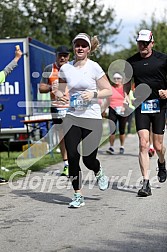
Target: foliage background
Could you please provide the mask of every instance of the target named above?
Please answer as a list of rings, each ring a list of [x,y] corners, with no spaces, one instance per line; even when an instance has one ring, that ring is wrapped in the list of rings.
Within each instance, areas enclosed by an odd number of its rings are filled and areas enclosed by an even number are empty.
[[[102,0],[21,0],[2,0],[0,4],[0,27],[1,31],[0,38],[4,38],[8,37],[12,38],[27,37],[31,37],[54,47],[61,45],[67,45],[72,50],[72,46],[71,42],[75,35],[80,32],[86,32],[91,36],[96,35],[98,36],[101,46],[99,51],[92,55],[92,59],[98,61],[102,67],[106,72],[111,62],[117,59],[125,59],[135,53],[137,49],[136,46],[135,38],[131,38],[130,44],[130,48],[122,50],[111,55],[106,48],[110,48],[111,45],[116,47],[118,46],[115,42],[117,36],[121,30],[122,19],[116,22],[116,14],[114,8],[110,8],[106,9]],[[151,20],[146,21],[142,20],[136,29],[136,33],[142,28],[151,29],[154,35],[155,41],[155,49],[167,53],[167,49],[166,45],[167,39],[167,11],[164,9],[164,15],[161,19],[161,22],[156,20],[153,12],[152,15]]]

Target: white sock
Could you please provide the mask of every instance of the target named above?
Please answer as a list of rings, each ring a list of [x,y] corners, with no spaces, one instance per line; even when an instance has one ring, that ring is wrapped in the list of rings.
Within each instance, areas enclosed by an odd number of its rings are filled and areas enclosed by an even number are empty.
[[[64,166],[68,166],[69,165],[68,160],[64,160]]]

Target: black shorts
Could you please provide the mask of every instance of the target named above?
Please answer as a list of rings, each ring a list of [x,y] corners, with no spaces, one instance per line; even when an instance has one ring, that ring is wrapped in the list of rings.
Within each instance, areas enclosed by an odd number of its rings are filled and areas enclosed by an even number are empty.
[[[166,109],[161,109],[159,113],[141,113],[141,107],[140,105],[137,109],[136,107],[135,114],[136,130],[138,131],[144,129],[148,129],[146,130],[150,131],[150,127],[152,124],[152,132],[155,134],[164,134],[165,126],[165,117]]]
[[[54,123],[52,124],[62,124],[63,120],[60,118],[53,118],[52,122]]]
[[[113,124],[112,122],[114,122],[116,127],[117,123],[118,122],[119,122],[118,127],[119,125],[119,133],[120,135],[124,135],[125,134],[125,130],[127,119],[128,118],[117,114],[115,110],[113,108],[109,107],[109,114],[108,119],[110,120],[109,122],[110,128],[110,132],[111,134],[115,134],[116,131],[113,132]]]
[[[62,124],[63,121],[62,118],[57,118],[57,109],[55,107],[51,107],[51,111],[52,117],[53,121],[52,119],[53,124]]]

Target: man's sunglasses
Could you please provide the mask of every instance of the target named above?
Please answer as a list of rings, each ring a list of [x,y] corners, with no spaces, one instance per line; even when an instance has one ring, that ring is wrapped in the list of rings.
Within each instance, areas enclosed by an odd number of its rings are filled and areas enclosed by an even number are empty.
[[[150,41],[137,41],[140,43],[145,46],[147,46],[152,42]]]

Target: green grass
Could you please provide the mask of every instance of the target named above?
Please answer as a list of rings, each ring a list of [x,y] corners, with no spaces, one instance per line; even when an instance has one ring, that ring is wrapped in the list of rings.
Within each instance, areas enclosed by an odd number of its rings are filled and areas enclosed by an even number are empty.
[[[9,158],[8,156],[8,152],[2,152],[0,153],[1,157],[1,167],[4,167],[8,169],[10,171],[6,171],[0,170],[0,177],[2,177],[6,179],[7,180],[9,180],[10,176],[14,173],[23,170],[17,165],[16,161],[18,157],[22,152],[10,152]],[[47,167],[58,163],[62,161],[62,159],[61,154],[57,153],[56,150],[53,150],[53,155],[49,154],[47,154],[38,161],[31,166],[30,168],[25,171],[24,171],[26,176],[26,174],[27,170],[36,171],[42,170],[43,169]],[[21,173],[19,176],[19,174],[14,178],[16,179],[22,176]]]

